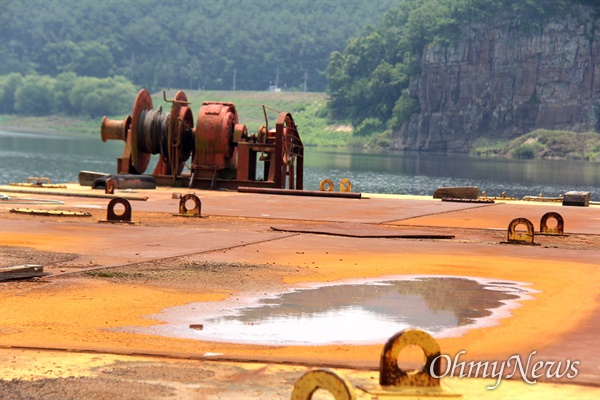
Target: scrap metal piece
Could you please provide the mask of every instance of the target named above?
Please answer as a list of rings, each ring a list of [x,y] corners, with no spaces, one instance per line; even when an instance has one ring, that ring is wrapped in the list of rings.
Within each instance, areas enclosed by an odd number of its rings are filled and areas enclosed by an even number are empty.
[[[333,182],[329,179],[323,179],[325,180],[321,180],[319,188],[320,191],[334,191],[334,187]]]
[[[82,186],[92,186],[93,182],[95,179],[108,176],[109,174],[105,173],[82,170],[78,172],[78,181],[81,187]]]
[[[91,188],[96,189],[104,187],[108,194],[112,190],[113,194],[116,189],[156,189],[156,179],[153,175],[130,174],[113,174],[102,176],[94,180]]]
[[[562,203],[563,206],[577,206],[588,207],[590,202],[590,192],[576,191],[570,191],[566,192],[563,198]]]
[[[115,179],[111,178],[113,177],[108,177],[105,182],[105,193],[108,194],[114,194],[115,188]]]
[[[363,194],[354,192],[340,193],[342,192],[307,190],[288,189],[266,188],[244,187],[238,187],[238,192],[243,193],[271,194],[276,195],[306,196],[321,197],[347,198],[350,199],[361,199]]]
[[[0,281],[10,280],[17,279],[27,279],[36,277],[40,277],[50,275],[49,273],[43,273],[43,265],[27,264],[25,265],[20,265],[8,267],[4,267],[0,268]]]
[[[93,215],[88,212],[73,211],[63,210],[52,210],[20,208],[16,208],[9,211],[12,213],[31,214],[35,215],[52,216],[64,216],[85,217],[90,217]]]
[[[318,369],[307,372],[298,380],[294,386],[291,397],[292,400],[310,400],[315,392],[319,389],[325,390],[332,394],[336,400],[356,400],[355,390],[352,384],[344,378],[327,369]]]
[[[350,180],[346,178],[343,178],[340,183],[340,192],[352,192],[352,184]]]
[[[483,199],[500,200],[506,201],[508,200],[513,201],[517,201],[520,199],[512,197],[508,197],[506,196],[506,192],[502,192],[500,197],[489,197],[487,196],[485,191],[482,191],[482,193],[479,199]]]
[[[179,214],[175,214],[178,216],[191,217],[201,217],[201,200],[194,194],[189,193],[181,196],[179,204]],[[187,208],[187,201],[193,201],[195,207],[191,208]]]
[[[36,185],[40,185],[44,184],[41,182],[44,181],[49,184],[51,183],[49,178],[45,177],[30,177],[27,179],[27,183],[31,183],[35,181],[36,183]]]
[[[534,245],[534,228],[532,222],[525,218],[514,218],[510,223],[508,228],[507,241],[503,243],[518,244],[523,244]],[[526,232],[522,232],[516,231],[516,227],[523,224],[526,228]]]
[[[479,198],[475,199],[465,198],[447,198],[445,197],[441,199],[441,201],[448,202],[454,202],[475,203],[495,203],[495,200],[491,198]]]
[[[522,199],[522,201],[545,202],[563,202],[564,199],[563,196],[553,197],[544,197],[540,194],[539,196],[524,196]]]
[[[22,186],[33,187],[54,188],[66,188],[66,185],[60,184],[51,184],[50,178],[44,177],[28,177],[28,178],[26,183],[17,183],[13,182],[8,185],[13,186]]]
[[[440,188],[436,189],[433,195],[433,199],[451,198],[470,199],[478,199],[478,187],[448,187],[446,188]]]
[[[564,235],[564,221],[563,217],[559,214],[555,212],[548,212],[542,216],[540,223],[540,234],[545,235]],[[557,223],[555,227],[550,228],[547,223],[550,218],[555,219]]]

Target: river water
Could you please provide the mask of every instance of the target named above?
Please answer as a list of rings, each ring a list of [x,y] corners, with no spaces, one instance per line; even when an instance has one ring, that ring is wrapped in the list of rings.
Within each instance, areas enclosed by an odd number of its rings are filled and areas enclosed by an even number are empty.
[[[555,160],[516,160],[475,158],[462,154],[440,154],[409,152],[378,154],[348,150],[307,148],[305,162],[305,189],[317,190],[322,179],[331,179],[337,188],[341,179],[348,178],[352,183],[354,192],[426,195],[430,196],[438,187],[467,186],[476,186],[490,196],[499,196],[503,191],[510,197],[536,196],[540,194],[553,197],[568,191],[590,191],[592,201],[600,201],[600,162],[590,162]],[[116,172],[116,158],[122,154],[124,144],[120,141],[101,142],[100,137],[77,138],[30,133],[18,133],[0,130],[0,184],[26,181],[28,177],[49,177],[53,183],[76,182],[79,170],[86,170],[110,173]],[[158,156],[153,156],[154,164]]]

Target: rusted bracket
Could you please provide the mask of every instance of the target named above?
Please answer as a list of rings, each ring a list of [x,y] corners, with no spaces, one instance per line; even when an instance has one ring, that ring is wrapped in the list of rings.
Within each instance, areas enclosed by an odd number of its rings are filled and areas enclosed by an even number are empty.
[[[558,213],[554,212],[548,212],[542,216],[540,223],[540,235],[559,236],[564,235],[564,220],[562,216]],[[556,219],[556,226],[552,228],[548,226],[548,219]]]
[[[355,400],[356,396],[354,387],[350,382],[341,376],[327,369],[317,369],[305,373],[296,383],[292,393],[291,400],[308,400],[312,399],[313,393],[320,389],[327,391],[332,394],[335,400]]]
[[[440,376],[439,363],[433,365],[435,359],[440,356],[440,348],[434,338],[426,332],[418,329],[407,329],[398,333],[390,338],[385,345],[380,360],[380,385],[383,387],[440,387],[439,378],[433,377],[430,373],[432,366],[436,371],[436,376]],[[419,346],[423,351],[425,355],[425,363],[421,371],[405,371],[398,367],[398,356],[403,349],[411,345]]]
[[[328,179],[324,179],[320,181],[319,190],[322,191],[329,191],[333,192],[335,190],[334,187],[332,180]],[[339,188],[340,192],[352,192],[352,184],[350,180],[346,178],[343,178],[340,182]]]
[[[506,244],[518,244],[533,245],[537,245],[534,241],[534,228],[532,223],[528,219],[520,217],[522,218],[516,218],[511,221],[508,227],[507,240],[506,242],[500,242]],[[520,225],[525,226],[526,230],[525,232],[515,230]]]
[[[173,214],[174,216],[191,217],[202,217],[201,212],[201,200],[194,194],[189,193],[181,196],[179,204],[179,214]],[[190,201],[194,203],[194,208],[188,208],[187,205]]]
[[[323,179],[325,180],[321,180],[319,188],[320,191],[334,191],[334,186],[333,182],[329,179]]]
[[[359,389],[369,394],[374,398],[406,399],[407,396],[445,398],[462,398],[461,394],[451,392],[442,388],[440,382],[440,358],[441,352],[438,342],[428,333],[419,329],[406,329],[392,336],[385,345],[380,360],[380,374],[379,385],[373,386],[358,386]],[[398,365],[399,356],[402,350],[409,346],[416,346],[421,348],[425,357],[422,370],[403,371]]]
[[[118,197],[112,199],[109,203],[107,207],[107,220],[101,220],[98,222],[105,223],[113,223],[136,224],[140,223],[131,220],[132,214],[132,208],[130,202],[124,198]],[[124,209],[123,213],[116,213],[115,208],[118,204],[123,205]]]
[[[451,392],[441,387],[440,382],[440,348],[436,340],[426,332],[418,329],[406,329],[391,337],[385,345],[381,356],[380,369],[380,384],[371,386],[361,385],[355,388],[350,382],[341,376],[327,369],[318,369],[307,372],[296,382],[292,394],[291,400],[310,400],[314,392],[320,389],[330,392],[336,400],[341,400],[362,398],[366,395],[373,399],[406,399],[408,395],[420,398],[462,398],[461,394]],[[408,346],[419,346],[425,355],[424,367],[420,370],[405,371],[398,367],[398,358],[402,350]],[[433,371],[435,376],[431,376]]]
[[[45,177],[30,177],[27,179],[27,183],[30,184],[33,182],[35,182],[35,184],[41,186],[43,183],[43,181],[49,184],[51,183],[49,178]]]
[[[168,103],[172,103],[170,104],[176,103],[186,105],[190,105],[193,103],[186,101],[175,98],[172,100],[168,100],[166,97],[166,92],[167,91],[163,90],[163,100]]]
[[[25,183],[16,183],[14,182],[10,183],[10,186],[22,186],[33,187],[54,188],[59,188],[64,189],[68,187],[63,184],[51,184],[50,178],[44,177],[28,177],[27,182]]]
[[[340,192],[352,192],[352,184],[350,180],[346,178],[343,178],[340,183]]]

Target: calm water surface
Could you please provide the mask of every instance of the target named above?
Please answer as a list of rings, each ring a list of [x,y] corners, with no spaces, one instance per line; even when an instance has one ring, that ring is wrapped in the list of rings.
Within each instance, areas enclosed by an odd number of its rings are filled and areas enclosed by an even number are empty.
[[[556,160],[523,160],[483,159],[473,158],[466,155],[403,152],[386,154],[374,154],[344,150],[323,150],[307,147],[305,165],[305,189],[317,190],[322,179],[331,179],[337,187],[341,179],[350,178],[355,192],[430,195],[439,187],[460,186],[477,186],[489,196],[499,196],[503,190],[509,197],[520,197],[532,195],[556,196],[571,190],[590,191],[592,200],[600,201],[600,163]],[[112,173],[116,172],[116,158],[123,153],[123,141],[102,142],[100,137],[75,138],[26,133],[17,133],[0,130],[0,184],[26,181],[29,176],[47,176],[54,182],[76,182],[78,171],[85,170]],[[157,156],[153,156],[149,172],[157,160]]]
[[[381,280],[347,281],[296,289],[255,298],[242,296],[220,302],[193,303],[166,309],[159,313],[148,317],[165,323],[141,328],[126,328],[121,330],[143,333],[202,340],[270,345],[318,345],[338,343],[383,343],[393,334],[403,329],[419,327],[438,337],[451,337],[460,336],[470,329],[497,325],[499,320],[510,315],[513,308],[518,307],[523,300],[530,300],[536,291],[521,282],[501,282],[479,278],[436,276],[402,276]],[[202,324],[202,330],[190,328]]]

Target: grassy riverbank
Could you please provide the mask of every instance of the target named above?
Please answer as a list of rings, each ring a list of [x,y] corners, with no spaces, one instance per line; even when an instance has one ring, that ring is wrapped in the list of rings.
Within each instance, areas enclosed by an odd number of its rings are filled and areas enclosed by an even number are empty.
[[[560,159],[571,160],[600,161],[600,134],[595,132],[582,133],[567,131],[555,131],[540,129],[521,136],[511,141],[500,141],[494,142],[484,139],[477,140],[472,147],[471,154],[477,157],[492,158],[542,159]]]

